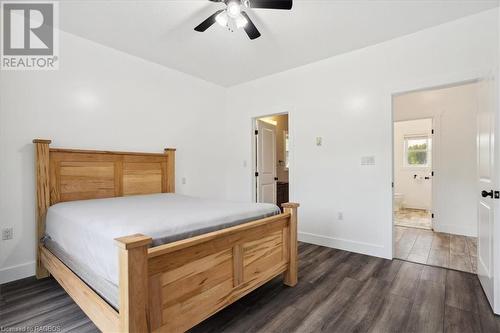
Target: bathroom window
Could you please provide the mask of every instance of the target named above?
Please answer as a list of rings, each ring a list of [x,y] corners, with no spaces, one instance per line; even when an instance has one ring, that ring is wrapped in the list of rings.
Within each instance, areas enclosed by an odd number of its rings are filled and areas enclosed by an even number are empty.
[[[404,138],[405,166],[408,167],[430,167],[431,157],[431,138],[427,136],[410,136]]]

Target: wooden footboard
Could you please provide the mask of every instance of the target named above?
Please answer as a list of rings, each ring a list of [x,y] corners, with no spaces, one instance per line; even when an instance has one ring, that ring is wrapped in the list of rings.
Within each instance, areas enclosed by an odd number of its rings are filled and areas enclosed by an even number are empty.
[[[182,332],[187,330],[283,272],[285,284],[293,286],[297,283],[297,263],[296,216],[298,204],[285,204],[285,213],[276,216],[160,246],[146,249],[152,240],[147,236],[137,235],[116,239],[120,249],[120,325],[123,331],[132,332],[144,331],[161,332]]]

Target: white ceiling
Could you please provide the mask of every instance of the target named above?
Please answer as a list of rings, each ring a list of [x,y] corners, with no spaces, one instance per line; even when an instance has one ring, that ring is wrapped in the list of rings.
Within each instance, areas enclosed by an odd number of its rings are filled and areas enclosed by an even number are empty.
[[[230,32],[216,24],[203,33],[195,32],[193,28],[223,5],[203,0],[127,0],[115,1],[63,0],[60,5],[61,29],[77,35],[154,62],[224,86],[230,86],[381,42],[498,6],[498,0],[384,0],[345,1],[341,0],[295,0],[292,11],[266,10],[249,10],[249,15],[263,36],[251,42],[243,31]]]

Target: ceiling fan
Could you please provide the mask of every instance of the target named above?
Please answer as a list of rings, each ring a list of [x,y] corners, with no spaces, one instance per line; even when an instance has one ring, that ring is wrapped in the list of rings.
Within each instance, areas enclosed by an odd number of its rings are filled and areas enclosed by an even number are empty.
[[[258,30],[245,11],[248,8],[255,8],[290,10],[292,7],[292,0],[208,0],[212,2],[221,2],[225,4],[226,8],[217,11],[193,29],[196,31],[203,32],[206,30],[216,22],[232,31],[236,28],[237,29],[243,28],[251,40],[255,39],[261,36],[260,32]]]

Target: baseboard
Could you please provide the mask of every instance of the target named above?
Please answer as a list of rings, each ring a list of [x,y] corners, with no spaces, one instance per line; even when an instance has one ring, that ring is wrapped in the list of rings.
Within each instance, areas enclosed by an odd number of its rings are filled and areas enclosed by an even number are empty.
[[[402,208],[404,209],[408,209],[421,210],[430,211],[430,208],[429,207],[425,207],[409,205],[403,205]]]
[[[441,224],[434,222],[434,231],[452,234],[473,237],[477,237],[477,232],[476,228],[472,227],[468,227],[458,226],[450,224]]]
[[[35,261],[14,266],[2,268],[0,270],[0,284],[6,283],[24,278],[35,275]]]
[[[299,232],[298,237],[299,241],[327,247],[339,249],[351,252],[359,253],[371,256],[379,257],[383,258],[392,259],[392,254],[388,255],[387,253],[387,249],[383,246],[376,244],[361,242],[343,239],[325,236],[304,232]]]

